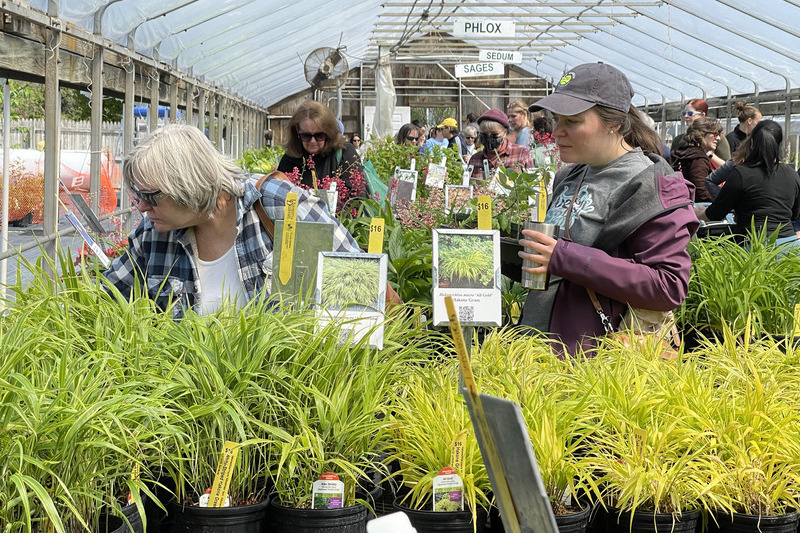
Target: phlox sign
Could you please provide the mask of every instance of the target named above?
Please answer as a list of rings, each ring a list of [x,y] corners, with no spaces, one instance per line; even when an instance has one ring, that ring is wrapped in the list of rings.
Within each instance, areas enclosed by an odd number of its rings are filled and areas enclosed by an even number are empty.
[[[499,36],[508,37],[515,37],[515,21],[500,21],[484,20],[476,18],[474,19],[455,19],[454,24],[453,35],[457,37],[495,37]]]

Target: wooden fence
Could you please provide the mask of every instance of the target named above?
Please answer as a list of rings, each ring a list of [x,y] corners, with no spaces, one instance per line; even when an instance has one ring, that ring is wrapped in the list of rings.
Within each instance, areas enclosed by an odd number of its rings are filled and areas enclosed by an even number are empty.
[[[39,148],[44,141],[45,125],[44,119],[25,119],[10,121],[10,146],[14,148],[33,149]],[[91,130],[90,121],[78,121],[62,120],[60,137],[61,149],[74,150],[90,150],[90,138]],[[118,158],[123,155],[122,126],[121,122],[105,122],[102,127],[101,140],[101,147],[106,147]],[[0,118],[0,132],[4,126]]]

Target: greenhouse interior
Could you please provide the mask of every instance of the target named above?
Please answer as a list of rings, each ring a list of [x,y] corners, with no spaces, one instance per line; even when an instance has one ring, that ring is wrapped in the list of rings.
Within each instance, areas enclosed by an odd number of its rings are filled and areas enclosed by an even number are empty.
[[[151,532],[168,533],[687,532],[800,532],[800,3],[795,0],[309,0],[1,0],[2,201],[0,209],[0,527],[3,533]]]

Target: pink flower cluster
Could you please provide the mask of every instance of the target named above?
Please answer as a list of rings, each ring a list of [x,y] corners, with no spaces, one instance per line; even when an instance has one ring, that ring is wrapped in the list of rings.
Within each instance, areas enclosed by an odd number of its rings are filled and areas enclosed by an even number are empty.
[[[413,202],[401,202],[394,207],[394,214],[395,218],[402,226],[410,228],[419,228],[423,227],[430,228],[438,227],[442,222],[445,212],[444,195],[443,190],[435,187],[428,188],[428,196],[418,198]]]

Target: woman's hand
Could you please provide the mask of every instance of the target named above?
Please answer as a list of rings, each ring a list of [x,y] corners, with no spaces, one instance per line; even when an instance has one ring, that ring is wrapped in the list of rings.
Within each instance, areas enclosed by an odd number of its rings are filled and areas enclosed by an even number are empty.
[[[711,222],[711,220],[706,216],[706,212],[707,206],[705,205],[695,205],[694,208],[695,214],[699,220],[707,222]]]
[[[534,268],[522,266],[523,270],[528,273],[537,274],[547,273],[550,259],[556,244],[557,240],[543,233],[532,230],[526,229],[522,231],[524,238],[519,241],[520,245],[526,248],[526,251],[521,251],[517,254],[525,261],[529,261],[540,264],[541,266]],[[534,250],[533,253],[527,253],[527,249]]]

